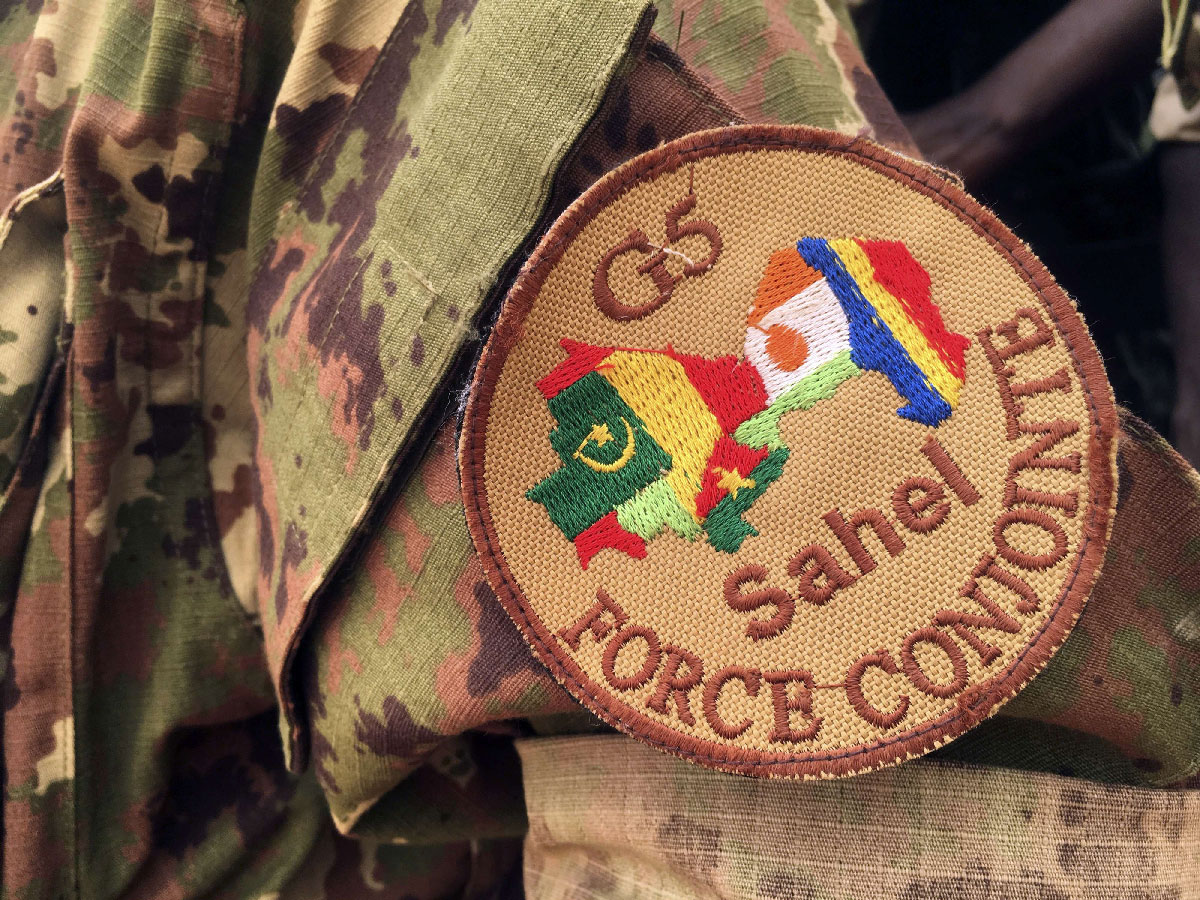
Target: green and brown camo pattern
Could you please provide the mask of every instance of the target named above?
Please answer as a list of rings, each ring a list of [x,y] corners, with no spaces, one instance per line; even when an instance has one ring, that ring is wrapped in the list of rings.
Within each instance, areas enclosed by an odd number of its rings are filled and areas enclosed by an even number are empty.
[[[64,221],[62,181],[54,175],[12,202],[0,221],[0,271],[4,271],[10,293],[25,300],[0,307],[0,493],[13,479],[23,446],[27,443],[46,372],[50,367],[62,321],[63,291],[62,225]]]
[[[458,496],[452,422],[459,384],[490,306],[547,220],[603,172],[664,140],[732,121],[797,121],[864,134],[915,152],[859,54],[845,9],[823,0],[681,0],[661,6],[654,40],[646,1],[607,4],[444,0],[0,0],[0,650],[3,698],[3,897],[487,897],[518,865],[525,813],[514,735],[599,730],[535,661],[491,595],[470,545]],[[1122,446],[1122,510],[1106,575],[1072,641],[1004,719],[946,749],[969,760],[1143,784],[1168,784],[1196,773],[1200,684],[1200,491],[1159,438],[1130,422]]]
[[[861,134],[918,159],[921,155],[864,60],[847,4],[822,0],[757,0],[753,2],[717,3],[707,0],[666,0],[659,4],[658,32],[723,99],[753,122],[804,124],[850,134]]]
[[[4,897],[431,897],[483,895],[512,869],[520,849],[511,841],[476,840],[467,828],[434,847],[398,847],[337,836],[315,776],[289,774],[283,762],[276,699],[252,602],[256,555],[248,555],[234,526],[250,487],[247,477],[254,437],[247,386],[245,312],[254,209],[266,208],[258,234],[269,234],[289,186],[319,149],[319,116],[287,126],[288,115],[316,104],[335,125],[395,22],[392,4],[341,4],[240,3],[211,0],[112,2],[0,2],[0,175],[5,269],[22,277],[0,279],[3,332],[0,453],[6,462],[0,506],[0,627],[4,640]]]
[[[289,688],[296,640],[313,611],[312,599],[370,517],[381,486],[417,459],[431,422],[447,408],[442,383],[464,363],[477,318],[502,268],[534,228],[548,199],[554,174],[569,146],[562,138],[584,128],[602,99],[593,87],[614,77],[633,44],[644,41],[650,10],[644,0],[604,3],[548,3],[543,16],[516,15],[501,2],[473,10],[468,29],[458,5],[427,9],[422,2],[409,3],[375,64],[373,75],[354,100],[292,201],[285,204],[253,275],[246,310],[247,353],[255,435],[252,490],[259,566],[255,590],[271,672],[281,685],[290,751],[296,722]],[[540,77],[513,79],[512,66],[524,64]]]
[[[1200,877],[1200,792],[1174,792],[1110,785],[1005,769],[922,761],[842,780],[802,783],[726,777],[656,752],[623,736],[534,739],[517,742],[525,774],[529,821],[525,860],[525,890],[529,900],[776,900],[781,897],[820,900],[1174,900],[1195,897]]]

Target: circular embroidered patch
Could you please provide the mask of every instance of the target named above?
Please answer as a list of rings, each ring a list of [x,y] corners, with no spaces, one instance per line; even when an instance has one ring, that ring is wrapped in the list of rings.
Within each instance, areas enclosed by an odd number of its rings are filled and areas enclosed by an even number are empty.
[[[609,723],[657,747],[711,767],[758,775],[817,777],[861,772],[930,751],[992,714],[1044,666],[1078,617],[1102,560],[1114,501],[1116,417],[1101,361],[1074,306],[1027,247],[976,201],[934,171],[865,141],[803,128],[752,126],[696,134],[638,157],[601,180],[568,209],[537,248],[507,299],[479,367],[465,416],[460,459],[471,533],[499,598],[539,657],[577,699]]]

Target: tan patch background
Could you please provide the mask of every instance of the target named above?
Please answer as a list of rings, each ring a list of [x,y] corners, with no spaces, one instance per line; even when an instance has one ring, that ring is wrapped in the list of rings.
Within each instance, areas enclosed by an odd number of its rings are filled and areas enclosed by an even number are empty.
[[[633,187],[584,226],[549,274],[498,377],[486,429],[483,482],[500,549],[530,606],[552,633],[579,618],[603,587],[637,622],[703,657],[707,674],[733,663],[763,669],[807,668],[819,684],[840,684],[849,665],[864,653],[886,647],[898,661],[901,640],[943,608],[978,610],[957,593],[982,554],[992,549],[992,525],[1000,514],[1007,463],[1032,437],[1008,442],[996,382],[975,334],[1032,305],[1050,322],[1049,312],[1009,263],[950,209],[846,158],[798,152],[756,151],[709,157]],[[560,338],[649,349],[667,347],[702,356],[741,355],[747,311],[770,253],[806,236],[901,239],[927,271],[947,328],[969,336],[965,387],[952,418],[936,429],[902,419],[894,411],[903,401],[882,373],[868,372],[843,384],[833,399],[783,417],[781,433],[791,453],[781,476],[744,517],[761,532],[733,555],[665,533],[648,542],[644,561],[606,549],[582,571],[572,545],[525,492],[560,464],[546,437],[555,423],[534,383],[564,359]],[[908,548],[893,559],[865,528],[862,533],[879,566],[820,608],[799,601],[791,627],[776,638],[754,642],[744,632],[751,614],[734,612],[723,601],[722,586],[727,574],[750,562],[766,566],[771,584],[795,592],[786,561],[809,542],[824,545],[850,573],[858,571],[820,517],[835,506],[848,515],[862,507],[878,507],[895,523],[889,502],[894,487],[910,475],[938,476],[919,448],[933,432],[983,496],[972,508],[953,498],[947,522],[930,534],[913,534],[895,525]],[[819,690],[814,707],[825,723],[816,739],[800,745],[770,743],[771,706],[768,689],[746,699],[736,684],[726,690],[720,710],[730,723],[749,716],[756,724],[733,742],[718,737],[704,721],[699,688],[691,693],[694,728],[644,707],[654,681],[639,691],[612,692],[599,670],[603,645],[586,636],[573,659],[600,689],[641,714],[702,741],[770,752],[822,756],[905,732],[943,715],[957,703],[920,694],[903,678],[873,670],[864,681],[865,694],[884,711],[904,692],[912,698],[908,715],[888,732],[854,714],[842,690]],[[600,256],[636,226],[662,244],[664,211],[686,194],[690,178],[700,201],[689,217],[714,221],[724,238],[724,252],[710,273],[681,282],[671,301],[645,319],[621,323],[606,318],[592,302],[591,281]],[[1080,508],[1074,519],[1050,510],[1071,542],[1065,559],[1041,573],[1019,572],[1043,599],[1040,611],[1024,617],[1020,634],[983,633],[1004,655],[987,668],[960,640],[973,684],[1006,671],[1043,625],[1077,562],[1088,495],[1089,405],[1065,340],[1057,333],[1054,345],[1013,358],[1017,381],[1068,368],[1072,391],[1029,397],[1023,421],[1077,420],[1081,430],[1055,447],[1054,456],[1076,451],[1084,458],[1082,472],[1025,472],[1020,482],[1035,489],[1079,492]],[[626,303],[650,299],[644,282],[633,283],[631,255],[613,269],[613,288]],[[933,680],[950,681],[946,657],[928,647],[917,655]],[[707,244],[693,237],[675,248],[702,258]],[[1049,550],[1047,536],[1034,533],[1021,546]],[[1011,594],[997,588],[988,593],[1014,613]]]

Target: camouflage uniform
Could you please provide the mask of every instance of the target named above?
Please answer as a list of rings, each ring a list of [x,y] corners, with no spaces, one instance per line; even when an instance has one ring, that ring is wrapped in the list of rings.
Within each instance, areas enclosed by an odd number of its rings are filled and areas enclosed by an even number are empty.
[[[1159,844],[1134,876],[1150,896],[1185,896],[1197,851],[1193,794],[1152,790],[1185,782],[1200,769],[1200,482],[1155,434],[1128,418],[1122,444],[1121,496],[1144,498],[1118,518],[1110,558],[1082,621],[1046,672],[996,718],[940,752],[943,758],[828,787],[755,782],[693,770],[601,730],[539,666],[491,595],[464,525],[453,447],[458,391],[497,301],[531,242],[575,195],[622,160],[692,130],[740,121],[791,121],[868,135],[915,156],[905,131],[862,60],[844,5],[824,0],[675,0],[653,9],[646,0],[537,3],[353,0],[0,0],[0,207],[0,632],[3,636],[3,877],[5,897],[484,897],[520,884],[522,841],[531,896],[643,896],[652,882],[661,896],[858,897],[862,886],[819,859],[772,867],[753,854],[728,815],[749,801],[787,816],[837,795],[820,837],[852,854],[876,840],[861,822],[906,820],[912,832],[874,872],[878,896],[1105,896],[1119,880],[1097,846],[1119,854],[1137,841],[1098,845],[1111,824],[1141,813]],[[588,790],[645,777],[639,808],[586,824]],[[950,784],[958,796],[1006,797],[1003,809],[931,804]],[[963,837],[998,834],[1008,841],[979,855]],[[561,751],[575,787],[541,764]]]

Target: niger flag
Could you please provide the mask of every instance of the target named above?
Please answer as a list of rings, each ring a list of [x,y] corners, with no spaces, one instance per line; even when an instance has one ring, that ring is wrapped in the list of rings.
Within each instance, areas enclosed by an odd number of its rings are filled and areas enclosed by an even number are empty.
[[[746,359],[753,364],[762,378],[769,402],[773,403],[828,363],[851,350],[850,322],[834,289],[821,272],[808,265],[794,245],[772,254],[748,317],[744,351]]]

